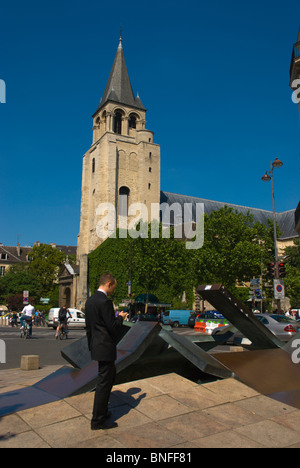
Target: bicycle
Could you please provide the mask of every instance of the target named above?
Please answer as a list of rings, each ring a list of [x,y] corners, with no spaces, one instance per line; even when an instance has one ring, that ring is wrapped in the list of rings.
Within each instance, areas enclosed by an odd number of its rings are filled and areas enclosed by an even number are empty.
[[[31,336],[29,335],[30,331],[30,328],[28,323],[26,320],[22,323],[24,323],[23,329],[21,329],[21,338],[23,338],[27,339]]]
[[[62,340],[65,338],[66,339],[68,339],[68,330],[66,326],[67,324],[67,322],[60,324],[59,337],[59,339]]]

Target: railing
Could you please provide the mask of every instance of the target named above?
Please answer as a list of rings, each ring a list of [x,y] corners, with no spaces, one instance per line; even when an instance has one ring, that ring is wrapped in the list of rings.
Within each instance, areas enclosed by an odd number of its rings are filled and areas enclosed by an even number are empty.
[[[290,72],[290,77],[292,77],[292,72],[295,60],[296,59],[300,57],[300,42],[296,42],[298,43],[294,44],[293,49],[291,61]]]

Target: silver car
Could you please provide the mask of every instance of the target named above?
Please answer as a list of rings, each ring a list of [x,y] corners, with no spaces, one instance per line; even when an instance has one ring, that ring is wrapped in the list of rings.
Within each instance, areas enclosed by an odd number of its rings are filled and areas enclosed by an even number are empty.
[[[255,314],[255,317],[270,330],[273,334],[277,336],[278,339],[285,342],[289,341],[299,330],[299,326],[298,326],[297,322],[287,317],[281,315]]]

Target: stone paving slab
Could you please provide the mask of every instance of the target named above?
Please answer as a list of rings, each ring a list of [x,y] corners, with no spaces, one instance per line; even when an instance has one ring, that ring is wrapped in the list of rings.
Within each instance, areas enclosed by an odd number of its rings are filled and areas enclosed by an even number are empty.
[[[94,394],[88,393],[17,412],[0,418],[0,448],[102,448],[111,449],[134,448],[163,448],[167,449],[211,448],[220,447],[233,448],[300,447],[300,410],[262,395],[237,380],[231,379],[221,380],[206,384],[198,385],[174,373],[150,378],[114,386],[110,401],[111,418],[118,423],[118,427],[107,431],[91,431],[90,426]],[[0,395],[10,387],[31,385],[56,369],[50,368],[26,372],[18,370],[0,371]]]

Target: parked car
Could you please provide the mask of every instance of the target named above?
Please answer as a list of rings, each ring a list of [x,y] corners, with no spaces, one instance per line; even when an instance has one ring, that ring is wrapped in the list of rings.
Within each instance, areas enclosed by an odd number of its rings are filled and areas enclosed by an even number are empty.
[[[255,314],[255,317],[271,331],[275,335],[276,335],[279,340],[286,342],[290,340],[298,331],[299,327],[296,321],[284,316],[278,315],[259,314]]]
[[[216,311],[207,311],[204,313],[199,314],[197,313],[192,313],[189,318],[188,322],[188,326],[194,329],[197,318],[198,319],[217,319],[224,320],[225,318],[220,312]]]
[[[70,312],[72,318],[69,318],[68,323],[68,327],[71,328],[85,328],[86,324],[85,323],[85,314],[81,311],[76,309],[70,308],[68,309]],[[52,327],[55,329],[58,325],[58,316],[60,308],[51,308],[49,312],[48,319],[48,327]]]
[[[170,326],[177,327],[183,325],[187,326],[190,317],[193,312],[192,310],[167,310],[169,311],[164,311],[161,316],[161,320],[163,324],[168,325],[172,325]]]
[[[294,320],[284,316],[280,315],[280,319],[289,319],[289,321],[278,322],[274,317],[277,317],[277,315],[261,314],[255,314],[255,317],[273,333],[279,340],[283,342],[287,342],[298,332],[299,324]],[[228,345],[234,344],[251,345],[251,342],[240,331],[236,331],[227,341]],[[226,332],[226,328],[222,330],[218,328],[212,332],[212,336],[213,335]],[[230,327],[229,325],[228,329],[229,331]]]
[[[280,323],[289,323],[296,327],[297,331],[299,331],[300,329],[300,323],[291,317],[285,316],[286,315],[275,314],[271,314],[270,316]]]

